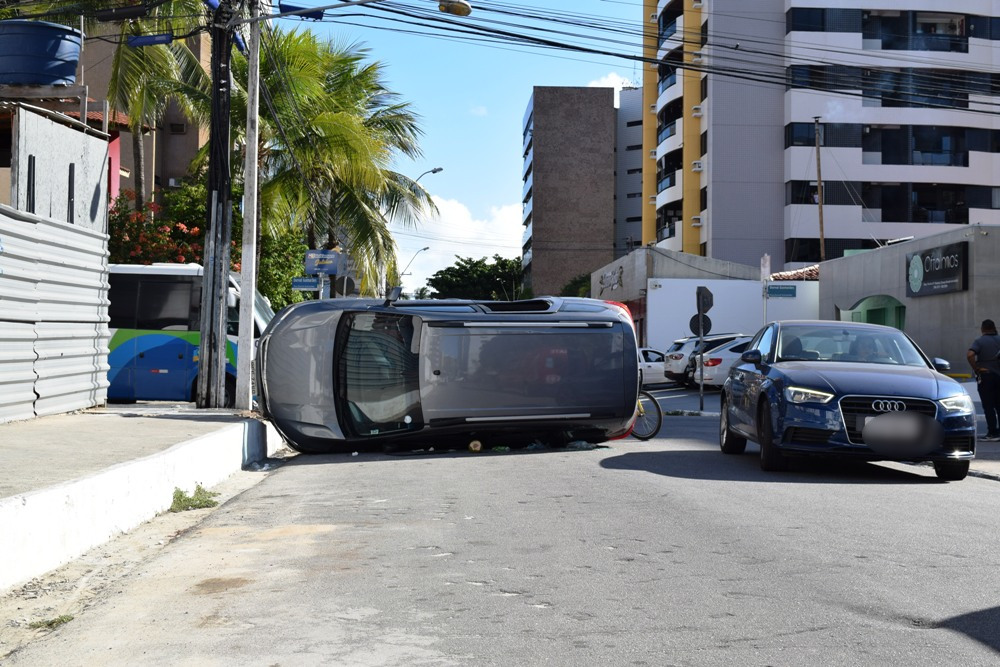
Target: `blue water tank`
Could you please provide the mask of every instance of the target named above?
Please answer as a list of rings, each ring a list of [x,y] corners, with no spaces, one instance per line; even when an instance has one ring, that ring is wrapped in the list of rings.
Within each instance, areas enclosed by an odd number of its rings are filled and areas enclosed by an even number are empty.
[[[63,25],[47,22],[18,19],[0,21],[0,85],[73,85],[76,80],[76,72],[81,50],[81,32]]]

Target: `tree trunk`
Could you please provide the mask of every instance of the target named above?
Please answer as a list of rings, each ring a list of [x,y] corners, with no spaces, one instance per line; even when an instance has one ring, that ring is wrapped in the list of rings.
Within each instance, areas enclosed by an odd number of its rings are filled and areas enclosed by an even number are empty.
[[[133,168],[135,191],[135,211],[141,211],[146,201],[147,197],[145,174],[145,166],[144,145],[141,127],[132,131],[133,149]]]

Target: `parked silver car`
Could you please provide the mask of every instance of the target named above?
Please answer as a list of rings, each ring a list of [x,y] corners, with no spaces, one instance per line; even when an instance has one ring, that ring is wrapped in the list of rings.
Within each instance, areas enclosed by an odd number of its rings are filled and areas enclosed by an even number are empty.
[[[638,353],[633,321],[624,305],[589,299],[546,297],[523,301],[405,301],[342,299],[302,302],[278,312],[262,336],[256,358],[259,402],[264,413],[297,450],[310,453],[352,450],[364,446],[462,446],[476,439],[484,446],[501,445],[515,446],[539,440],[558,444],[576,440],[599,442],[626,435],[633,419],[639,387]]]

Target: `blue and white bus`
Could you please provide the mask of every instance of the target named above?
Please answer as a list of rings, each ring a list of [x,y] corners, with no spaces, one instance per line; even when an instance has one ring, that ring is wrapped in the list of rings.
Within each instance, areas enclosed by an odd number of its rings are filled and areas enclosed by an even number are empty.
[[[109,315],[110,323],[108,400],[122,402],[150,400],[195,401],[199,363],[202,267],[196,264],[155,263],[150,265],[109,264]],[[227,405],[235,394],[236,360],[239,319],[239,283],[231,274],[229,290],[227,362],[226,369]],[[274,314],[266,299],[257,293],[254,297],[254,339],[258,338]]]

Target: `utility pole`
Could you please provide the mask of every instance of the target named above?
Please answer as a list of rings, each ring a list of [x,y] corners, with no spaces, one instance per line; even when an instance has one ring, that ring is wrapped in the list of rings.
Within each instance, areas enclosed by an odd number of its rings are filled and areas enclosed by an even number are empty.
[[[233,42],[234,28],[230,25],[234,12],[232,0],[222,0],[213,15],[210,27],[211,51],[212,88],[208,180],[208,201],[201,308],[201,335],[197,399],[198,408],[216,408],[225,406],[226,351],[228,342],[226,329],[228,309],[231,225],[230,120],[231,54]]]
[[[817,204],[819,231],[820,255],[820,261],[824,263],[825,259],[824,213],[823,211],[824,201],[824,194],[821,167],[821,147],[820,132],[821,134],[820,116],[815,116],[814,121],[815,147],[816,153],[817,175]]]
[[[257,184],[259,85],[259,48],[261,28],[260,21],[255,20],[259,15],[259,0],[250,0],[250,37],[247,57],[248,62],[246,148],[244,175],[243,226],[240,295],[240,322],[238,346],[235,408],[242,410],[250,410],[252,402],[252,361],[250,352],[254,345],[254,310],[257,280],[256,251],[258,222],[257,209]]]

